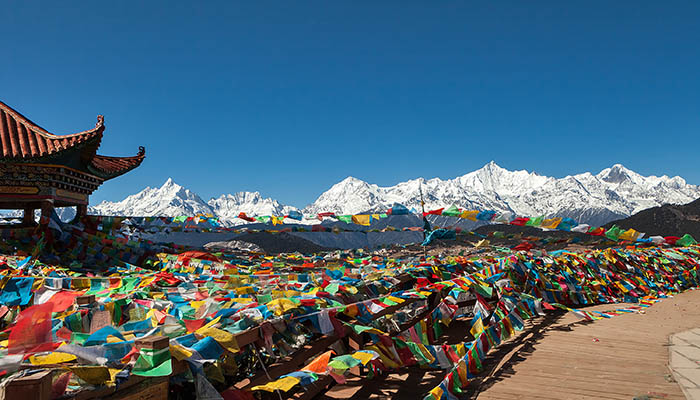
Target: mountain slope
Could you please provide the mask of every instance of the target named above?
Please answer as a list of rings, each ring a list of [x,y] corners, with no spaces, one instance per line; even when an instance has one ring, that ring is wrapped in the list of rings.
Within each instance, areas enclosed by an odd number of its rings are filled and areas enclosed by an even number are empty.
[[[632,228],[639,231],[643,232],[648,236],[658,235],[665,236],[681,236],[687,233],[691,234],[694,238],[700,238],[700,198],[690,203],[682,205],[671,205],[669,204],[658,207],[654,207],[644,210],[626,218],[608,223],[606,227],[610,228],[613,224],[626,229]]]
[[[700,187],[689,185],[680,177],[644,177],[618,164],[603,170],[597,175],[585,173],[558,179],[524,171],[509,171],[491,162],[478,170],[450,180],[432,179],[416,179],[388,187],[381,187],[350,177],[333,186],[313,203],[304,209],[304,213],[313,214],[325,211],[347,214],[385,209],[395,202],[399,202],[410,208],[420,209],[420,198],[419,185],[421,185],[427,210],[446,207],[452,204],[469,209],[488,209],[528,216],[540,215],[569,217],[594,225],[600,225],[651,207],[669,203],[677,204],[690,202],[700,196]]]
[[[93,212],[102,215],[150,216],[177,216],[184,215],[193,216],[197,214],[214,214],[214,210],[196,194],[177,184],[170,178],[159,188],[147,188],[118,202],[109,202],[105,201],[95,206]]]
[[[277,200],[262,197],[259,192],[239,192],[232,195],[228,194],[209,200],[208,205],[213,209],[215,214],[221,219],[230,222],[235,223],[243,220],[235,218],[242,212],[252,216],[263,215],[286,215],[292,210],[296,210],[296,208],[280,204]]]
[[[212,199],[207,202],[193,192],[175,183],[172,179],[168,179],[160,188],[147,188],[118,202],[112,202],[104,201],[96,206],[89,209],[89,214],[132,216],[192,216],[200,214],[210,214],[218,217],[227,224],[240,224],[246,221],[236,218],[241,211],[253,216],[260,215],[285,215],[296,208],[282,205],[277,201],[269,198],[264,198],[257,192],[239,192],[233,195],[228,194]]]
[[[492,210],[524,216],[553,216],[570,217],[580,222],[595,225],[602,225],[610,221],[626,217],[645,209],[666,204],[686,204],[700,197],[700,187],[689,185],[681,177],[653,176],[645,177],[618,164],[606,169],[595,175],[588,172],[562,178],[549,177],[526,171],[509,171],[491,162],[480,169],[453,179],[443,180],[438,178],[428,179],[420,178],[399,183],[395,186],[383,187],[350,177],[334,185],[303,210],[304,215],[313,215],[323,212],[333,212],[337,214],[353,214],[385,211],[397,202],[420,211],[421,188],[427,210],[456,205],[464,209]],[[245,222],[235,217],[241,212],[251,215],[285,215],[295,208],[261,196],[259,192],[241,192],[223,195],[205,202],[199,196],[168,179],[161,188],[147,188],[119,202],[103,202],[91,209],[91,213],[107,215],[166,216],[213,214],[228,224],[240,224]]]

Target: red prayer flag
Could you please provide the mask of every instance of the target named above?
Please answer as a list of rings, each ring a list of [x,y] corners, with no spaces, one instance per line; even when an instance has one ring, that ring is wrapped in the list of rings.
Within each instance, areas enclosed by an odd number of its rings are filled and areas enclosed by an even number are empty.
[[[51,344],[52,340],[51,327],[52,329],[51,315],[53,308],[53,303],[46,303],[32,306],[22,311],[17,318],[17,322],[10,332],[8,342],[8,354],[22,354],[40,346],[47,344]]]
[[[186,329],[188,333],[193,332],[200,328],[205,324],[206,320],[204,319],[188,320],[186,319],[182,321],[185,323]]]
[[[46,303],[52,304],[52,308],[53,312],[62,312],[69,308],[70,306],[74,304],[75,300],[80,294],[80,292],[64,291],[60,291],[52,296]]]
[[[525,217],[519,217],[510,222],[511,225],[524,226],[525,226],[530,219],[531,218]]]

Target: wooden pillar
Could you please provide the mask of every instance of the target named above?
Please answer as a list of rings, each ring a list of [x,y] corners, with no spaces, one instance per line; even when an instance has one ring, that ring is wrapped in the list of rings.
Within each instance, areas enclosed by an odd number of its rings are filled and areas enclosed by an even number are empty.
[[[44,224],[48,225],[48,222],[54,209],[54,204],[52,200],[45,200],[47,201],[42,201],[41,206],[41,217],[40,224]]]
[[[23,216],[22,225],[25,226],[32,226],[36,224],[36,222],[34,216],[34,210],[36,209],[29,207],[25,207],[23,212]]]
[[[86,204],[76,205],[76,219],[82,218],[83,217],[87,215],[87,206]]]

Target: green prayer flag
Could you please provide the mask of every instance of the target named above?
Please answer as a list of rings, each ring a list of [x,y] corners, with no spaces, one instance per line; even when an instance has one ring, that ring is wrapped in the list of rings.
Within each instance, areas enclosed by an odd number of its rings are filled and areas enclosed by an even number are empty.
[[[406,344],[408,348],[415,357],[419,364],[423,365],[427,365],[433,362],[433,360],[427,358],[418,345],[418,344],[411,342],[406,342]]]
[[[324,290],[329,293],[334,295],[335,294],[337,293],[339,289],[339,285],[335,283],[330,283],[332,284],[327,285]]]
[[[526,224],[524,225],[529,226],[541,226],[544,219],[544,216],[540,216],[533,219],[528,220]]]
[[[697,244],[697,242],[690,234],[686,234],[676,241],[676,245],[685,247]]]
[[[482,366],[481,361],[479,357],[478,351],[476,347],[476,343],[474,343],[470,349],[468,353],[469,353],[469,360],[470,364],[473,362],[475,366],[476,371],[480,371],[482,370]]]
[[[612,227],[605,232],[605,236],[609,239],[613,241],[617,241],[620,235],[622,234],[623,230],[618,227],[614,224]]]
[[[462,215],[458,208],[454,205],[451,205],[451,206],[444,210],[443,209],[442,215],[449,216],[454,216],[454,217]]]
[[[348,224],[352,223],[352,215],[338,215],[335,217],[339,220]]]
[[[170,350],[169,347],[164,349],[153,349],[143,348],[140,350],[140,354],[132,370],[132,374],[140,376],[154,377],[169,376],[172,372],[172,367]]]

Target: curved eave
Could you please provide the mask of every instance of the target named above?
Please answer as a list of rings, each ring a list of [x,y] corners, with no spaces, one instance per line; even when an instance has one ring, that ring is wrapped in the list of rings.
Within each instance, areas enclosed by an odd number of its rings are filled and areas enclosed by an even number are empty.
[[[81,132],[61,136],[50,133],[4,103],[0,101],[0,161],[26,162],[58,154],[77,147],[83,148],[83,159],[88,160],[93,157],[101,141],[104,130],[104,121],[102,116],[98,116],[98,120],[95,128]]]
[[[93,157],[87,167],[90,172],[105,180],[111,179],[124,174],[138,167],[145,158],[145,151],[144,147],[140,147],[139,152],[136,156],[128,157],[115,157],[96,155]]]

